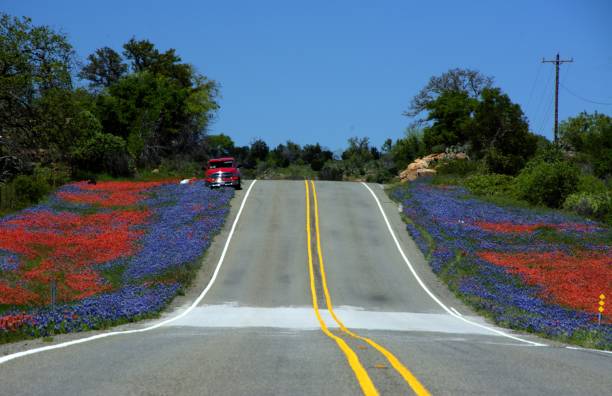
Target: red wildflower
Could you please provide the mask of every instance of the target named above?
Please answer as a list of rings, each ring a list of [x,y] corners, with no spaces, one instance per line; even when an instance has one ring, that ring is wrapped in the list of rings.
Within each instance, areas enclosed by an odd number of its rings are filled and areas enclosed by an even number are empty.
[[[0,330],[7,330],[11,331],[14,330],[20,326],[25,322],[32,319],[32,315],[22,314],[17,314],[13,315],[9,315],[0,317]]]
[[[61,192],[57,194],[60,198],[70,202],[82,203],[99,205],[105,207],[134,205],[144,198],[143,193],[148,189],[168,183],[171,181],[141,182],[132,182],[110,181],[93,184],[88,184],[85,182],[73,183],[73,186],[77,186],[82,191],[78,192]]]
[[[476,226],[486,231],[501,233],[529,233],[534,231],[539,228],[553,228],[562,231],[577,231],[586,232],[595,230],[597,227],[593,225],[574,223],[550,224],[541,223],[531,224],[518,224],[507,222],[502,223],[486,222],[483,221],[474,223]]]
[[[17,285],[11,286],[5,282],[0,281],[0,304],[13,305],[20,305],[35,301],[39,298],[36,294],[29,291]]]
[[[25,281],[24,288],[3,291],[0,286],[0,304],[25,304],[33,302],[41,303],[48,300],[49,290],[48,283],[54,278],[57,282],[58,298],[62,301],[81,299],[109,289],[110,285],[104,283],[100,276],[88,267],[134,254],[137,248],[136,241],[143,231],[132,230],[132,226],[144,223],[149,215],[148,211],[119,210],[108,213],[100,213],[82,216],[65,212],[57,214],[43,211],[24,215],[6,222],[0,233],[0,248],[22,255],[29,262],[21,267],[20,279]],[[40,290],[40,295],[26,290]]]
[[[529,285],[540,285],[543,289],[543,298],[573,308],[590,312],[597,312],[598,296],[602,293],[612,295],[612,254],[604,252],[593,252],[583,251],[575,255],[570,255],[557,251],[542,253],[513,253],[481,252],[477,255],[493,264],[507,268],[511,273],[520,274]]]

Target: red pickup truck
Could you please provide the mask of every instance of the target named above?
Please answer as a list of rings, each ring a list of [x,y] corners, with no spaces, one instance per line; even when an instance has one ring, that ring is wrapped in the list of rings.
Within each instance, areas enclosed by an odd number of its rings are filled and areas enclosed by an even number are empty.
[[[205,184],[210,187],[230,186],[240,190],[241,186],[241,175],[236,160],[232,157],[224,157],[218,158],[210,159],[205,170]]]

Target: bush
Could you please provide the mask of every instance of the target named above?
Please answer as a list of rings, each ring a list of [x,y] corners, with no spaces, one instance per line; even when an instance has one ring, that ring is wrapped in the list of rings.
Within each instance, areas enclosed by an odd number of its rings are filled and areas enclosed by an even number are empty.
[[[454,159],[452,160],[447,160],[443,161],[437,165],[435,169],[438,174],[451,174],[460,175],[464,176],[469,174],[479,172],[480,168],[480,164],[476,161],[466,160]]]
[[[525,159],[523,156],[514,154],[504,153],[494,148],[490,148],[484,153],[483,160],[488,170],[493,173],[515,175],[522,169],[525,164]]]
[[[73,151],[73,164],[82,170],[98,173],[108,173],[114,177],[121,176],[129,176],[133,174],[133,170],[132,159],[129,155],[126,148],[126,142],[121,137],[112,135],[107,133],[97,133],[82,144]]]
[[[484,196],[514,196],[514,190],[513,185],[514,179],[512,176],[497,174],[486,174],[482,175],[473,175],[466,178],[463,183],[473,194]]]
[[[563,205],[564,209],[572,211],[580,215],[597,219],[604,220],[612,214],[612,195],[608,192],[597,193],[581,192],[580,192],[569,195],[566,199]]]
[[[576,192],[578,187],[579,171],[575,166],[565,161],[546,162],[541,160],[531,162],[525,167],[515,179],[515,190],[518,198],[536,205],[543,205],[554,208],[559,208],[570,194]]]
[[[577,190],[578,192],[595,193],[603,193],[607,191],[606,184],[602,180],[592,175],[584,174],[579,177],[578,181]]]
[[[13,187],[16,201],[16,207],[18,208],[27,206],[36,203],[51,191],[51,187],[44,178],[38,177],[35,175],[19,175],[11,183]]]
[[[324,180],[328,180],[339,181],[343,180],[344,170],[343,161],[327,161],[324,165],[319,174],[320,179]]]

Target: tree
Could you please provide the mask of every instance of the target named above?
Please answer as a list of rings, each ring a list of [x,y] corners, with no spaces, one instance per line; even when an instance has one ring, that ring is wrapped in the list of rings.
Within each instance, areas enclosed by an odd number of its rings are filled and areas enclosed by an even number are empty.
[[[270,160],[273,165],[279,167],[286,167],[292,164],[295,164],[301,161],[302,151],[300,145],[299,145],[289,140],[284,144],[280,144],[271,151],[269,157]]]
[[[426,148],[431,151],[442,151],[447,147],[460,144],[464,144],[468,138],[468,132],[469,124],[472,114],[477,103],[477,99],[470,98],[466,92],[462,91],[446,91],[425,106],[428,113],[427,120],[433,122],[431,126],[425,128],[423,137]]]
[[[133,37],[123,46],[124,50],[123,54],[126,58],[131,61],[131,67],[134,72],[141,72],[147,70],[156,62],[160,52],[155,48],[154,44],[147,40],[137,40]]]
[[[94,88],[106,88],[117,82],[120,78],[126,74],[128,67],[123,61],[119,53],[108,47],[103,47],[95,51],[95,53],[88,56],[88,63],[82,69],[79,74],[80,78],[90,81],[90,86]]]
[[[563,147],[577,152],[578,156],[578,160],[589,164],[596,175],[603,178],[612,174],[612,117],[602,114],[596,112],[592,114],[582,112],[578,116],[569,118],[561,123],[559,127],[560,137],[560,143]]]
[[[375,159],[371,149],[368,137],[358,138],[360,137],[352,137],[348,139],[348,148],[342,152],[341,157],[342,158],[346,176],[359,177],[364,175],[367,163]]]
[[[478,71],[471,69],[464,69],[456,68],[448,71],[439,76],[432,76],[426,86],[416,95],[412,98],[409,108],[403,114],[409,117],[415,117],[427,109],[427,106],[441,95],[447,92],[464,93],[470,98],[474,99],[479,97],[484,89],[492,86],[493,82],[493,78],[482,74]],[[424,120],[417,120],[418,123]]]
[[[230,136],[223,134],[217,135],[208,135],[205,140],[205,143],[208,148],[209,155],[212,157],[220,157],[233,155],[234,149],[234,143]]]
[[[323,167],[326,162],[332,160],[333,154],[330,150],[326,150],[321,147],[319,143],[313,144],[308,144],[303,147],[302,152],[302,158],[305,163],[309,164],[312,170],[316,171],[320,171]]]
[[[248,162],[250,166],[254,166],[260,161],[265,161],[267,157],[269,152],[269,148],[267,144],[264,140],[260,139],[252,140],[249,151]]]
[[[181,63],[181,58],[171,49],[162,53],[148,40],[136,40],[132,38],[124,47],[124,56],[130,61],[132,73],[117,80],[98,96],[98,115],[102,122],[105,131],[126,139],[128,151],[138,160],[139,165],[156,165],[163,157],[205,154],[204,142],[207,128],[219,106],[217,102],[218,88],[215,82],[196,72],[190,65]]]
[[[68,91],[72,89],[71,68],[74,58],[74,52],[65,35],[57,32],[46,26],[33,26],[30,18],[16,18],[0,12],[0,135],[9,147],[4,149],[26,160],[45,161],[49,140],[46,131],[42,128],[43,120],[47,115],[39,105],[40,101],[51,91],[63,90]]]
[[[423,133],[421,130],[414,128],[409,128],[406,132],[406,137],[397,140],[390,150],[390,154],[395,170],[402,170],[406,168],[406,166],[417,158],[426,155],[426,149],[423,140]]]
[[[360,138],[358,137],[352,137],[348,139],[348,148],[343,152],[341,156],[343,160],[350,160],[360,162],[365,162],[374,159],[371,150],[370,151],[369,138],[367,137]]]
[[[131,61],[132,70],[137,73],[139,72],[148,71],[156,75],[162,75],[174,80],[183,87],[189,87],[192,83],[192,78],[195,73],[190,64],[181,63],[181,58],[176,54],[176,50],[172,48],[163,53],[156,49],[154,44],[147,40],[137,40],[133,37],[124,46],[124,56]]]
[[[529,132],[527,122],[519,105],[512,102],[509,97],[498,88],[485,88],[482,93],[481,98],[474,110],[474,115],[470,121],[467,129],[469,133],[469,140],[472,152],[477,157],[484,158],[486,164],[492,172],[504,174],[516,174],[524,165],[529,158],[533,156],[537,148],[538,138]]]

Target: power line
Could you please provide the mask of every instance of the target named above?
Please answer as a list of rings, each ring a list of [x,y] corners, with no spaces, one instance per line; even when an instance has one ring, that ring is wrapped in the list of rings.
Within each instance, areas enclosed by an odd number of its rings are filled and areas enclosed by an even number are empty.
[[[547,96],[546,93],[548,90],[551,81],[552,75],[553,74],[549,74],[544,85],[544,90],[541,95],[538,103],[535,109],[534,116],[534,125],[540,125],[542,116],[540,111],[546,109],[546,107],[544,104]]]
[[[542,63],[540,63],[536,74],[536,77],[532,85],[529,96],[527,104],[526,109],[530,109],[530,105],[533,95],[533,94],[539,78],[542,66]]]
[[[575,93],[568,88],[562,83],[560,83],[561,87],[573,96],[586,102],[601,105],[612,106],[612,103],[608,103],[595,101],[585,98]]]
[[[552,98],[549,98],[543,109],[545,111],[542,113],[542,117],[540,120],[539,127],[538,131],[539,130],[542,135],[544,135],[544,129],[552,114],[551,111],[554,101]]]

